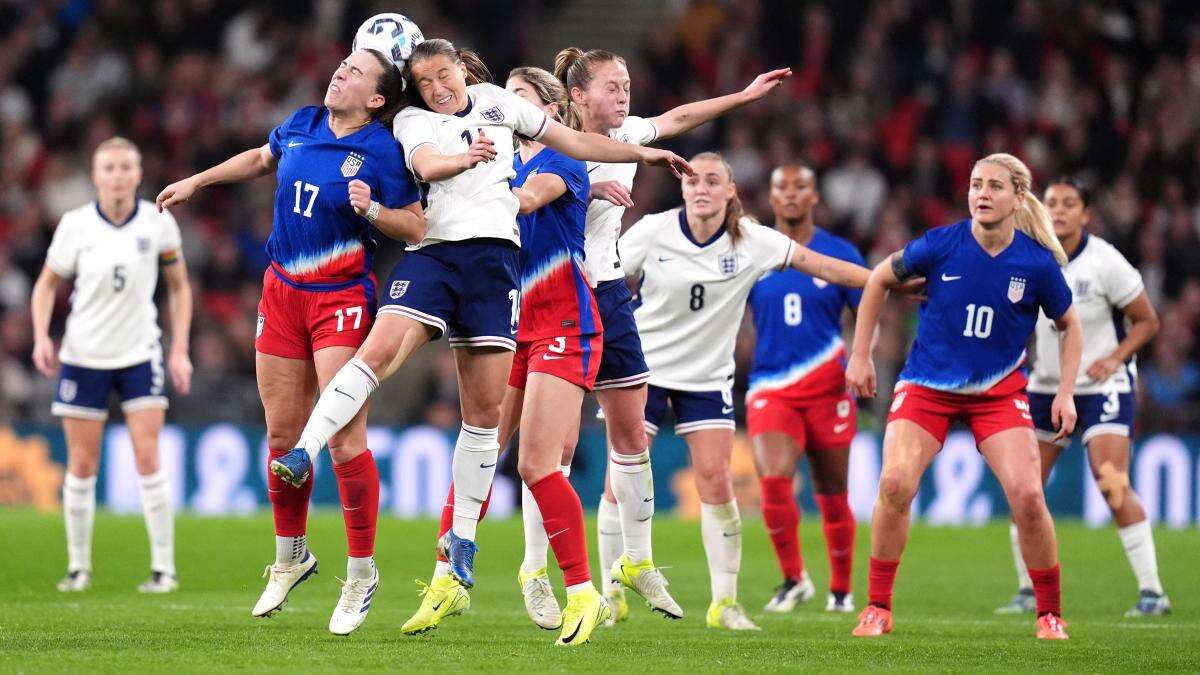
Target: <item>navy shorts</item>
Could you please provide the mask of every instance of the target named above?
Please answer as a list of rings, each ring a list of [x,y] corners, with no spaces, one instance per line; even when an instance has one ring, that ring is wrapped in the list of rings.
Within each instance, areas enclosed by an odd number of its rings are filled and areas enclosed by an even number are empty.
[[[603,349],[595,389],[619,388],[640,385],[649,379],[649,370],[644,357],[634,317],[630,291],[622,278],[599,283],[594,292],[603,326]]]
[[[397,313],[439,330],[436,340],[448,332],[451,347],[500,347],[514,351],[518,300],[518,247],[507,240],[482,238],[462,241],[438,243],[407,253],[393,269],[382,289],[378,314]]]
[[[1075,395],[1074,400],[1078,417],[1075,433],[1081,435],[1081,440],[1085,446],[1095,436],[1103,434],[1130,437],[1135,411],[1135,400],[1132,393],[1118,393],[1114,391],[1106,394]],[[1049,442],[1055,435],[1051,414],[1051,408],[1054,396],[1050,394],[1028,393],[1031,413],[1039,440]],[[1062,439],[1057,445],[1064,446],[1069,445],[1069,439]]]
[[[712,391],[684,391],[664,388],[651,384],[648,388],[648,394],[645,412],[645,424],[647,432],[652,435],[657,434],[669,403],[676,417],[675,434],[680,435],[704,429],[735,429],[732,381],[727,389]]]
[[[109,393],[115,390],[121,398],[123,412],[154,408],[166,409],[169,403],[165,395],[165,378],[161,354],[152,360],[124,368],[109,370],[88,368],[66,364],[62,365],[51,412],[56,416],[103,421],[107,419],[109,407]]]

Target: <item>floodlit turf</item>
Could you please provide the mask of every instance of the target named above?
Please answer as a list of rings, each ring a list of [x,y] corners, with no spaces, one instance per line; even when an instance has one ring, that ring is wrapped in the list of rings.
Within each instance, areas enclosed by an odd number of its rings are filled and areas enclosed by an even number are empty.
[[[752,634],[717,632],[703,626],[709,588],[697,523],[661,518],[654,523],[657,557],[687,615],[683,621],[669,622],[635,602],[629,621],[612,630],[598,630],[591,644],[569,650],[552,646],[557,633],[536,629],[525,616],[516,582],[522,537],[519,520],[488,522],[481,527],[477,585],[470,612],[425,635],[407,638],[398,628],[418,605],[413,578],[426,579],[432,570],[433,522],[383,519],[378,542],[382,583],[365,626],[348,638],[333,637],[325,628],[340,587],[333,576],[344,576],[344,542],[340,516],[328,512],[313,514],[310,537],[322,571],[297,589],[284,612],[263,621],[248,614],[263,586],[262,569],[274,556],[270,518],[179,518],[177,532],[181,591],[166,596],[141,596],[134,587],[148,575],[147,545],[141,518],[99,515],[96,526],[94,587],[85,593],[66,595],[54,590],[66,564],[60,516],[0,510],[0,671],[185,671],[238,669],[288,671],[384,669],[395,671],[523,670],[528,671],[742,671],[899,669],[929,671],[1200,671],[1200,530],[1156,532],[1163,577],[1177,609],[1171,617],[1139,620],[1121,618],[1135,598],[1135,585],[1114,532],[1064,524],[1059,527],[1070,638],[1065,644],[1035,641],[1032,617],[995,617],[991,610],[1008,599],[1014,584],[1005,524],[976,529],[915,527],[896,587],[896,633],[874,641],[849,638],[855,617],[823,612],[827,568],[818,521],[808,517],[803,530],[805,558],[820,590],[817,600],[787,616],[767,616],[760,610],[779,579],[760,520],[748,518],[740,597],[764,631]],[[867,528],[860,527],[854,577],[860,605],[865,597]]]

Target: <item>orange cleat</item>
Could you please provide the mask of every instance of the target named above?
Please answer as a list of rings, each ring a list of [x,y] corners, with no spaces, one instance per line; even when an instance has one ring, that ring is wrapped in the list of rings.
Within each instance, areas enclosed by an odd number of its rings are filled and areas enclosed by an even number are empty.
[[[869,605],[859,614],[859,623],[853,631],[851,636],[860,637],[877,637],[883,634],[893,632],[892,611],[875,605]]]
[[[1038,639],[1055,640],[1065,640],[1069,638],[1066,632],[1067,624],[1058,616],[1052,613],[1046,613],[1038,618],[1036,636]]]

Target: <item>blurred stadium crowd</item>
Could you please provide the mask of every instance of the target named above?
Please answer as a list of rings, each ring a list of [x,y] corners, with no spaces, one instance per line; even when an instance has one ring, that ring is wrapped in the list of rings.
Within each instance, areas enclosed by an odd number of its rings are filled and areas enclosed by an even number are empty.
[[[642,37],[643,49],[630,55],[634,114],[651,115],[683,102],[740,89],[760,70],[787,64],[796,72],[780,93],[675,142],[677,152],[721,149],[732,163],[747,210],[770,222],[765,190],[772,166],[800,159],[817,170],[822,198],[816,222],[855,241],[873,263],[920,232],[964,216],[966,179],[975,158],[1002,149],[1027,160],[1039,183],[1069,173],[1093,188],[1093,231],[1117,245],[1141,271],[1163,327],[1140,363],[1144,430],[1192,428],[1200,419],[1200,78],[1200,5],[1190,1],[881,0],[801,3],[790,0],[668,0]],[[497,77],[547,51],[539,27],[571,0],[453,0],[225,2],[218,0],[0,0],[0,417],[0,421],[46,421],[53,385],[32,370],[28,296],[60,214],[91,199],[88,156],[98,142],[118,132],[141,146],[145,173],[141,196],[151,199],[163,185],[265,141],[268,131],[297,106],[317,103],[358,22],[375,11],[402,11],[415,18],[427,36],[446,36],[481,53]],[[255,316],[271,222],[272,178],[250,185],[210,189],[177,212],[197,301],[192,341],[196,380],[191,398],[176,400],[170,418],[179,422],[262,422],[252,371]],[[390,381],[370,412],[375,422],[456,424],[456,388],[450,356],[441,345]],[[877,358],[883,391],[902,363],[915,318],[914,306],[897,301],[885,315]],[[626,220],[679,204],[678,189],[665,172],[642,170]],[[385,241],[377,258],[377,273],[386,274],[401,248]],[[64,292],[54,326],[61,331],[67,300]],[[750,336],[739,347],[739,361],[748,362]]]

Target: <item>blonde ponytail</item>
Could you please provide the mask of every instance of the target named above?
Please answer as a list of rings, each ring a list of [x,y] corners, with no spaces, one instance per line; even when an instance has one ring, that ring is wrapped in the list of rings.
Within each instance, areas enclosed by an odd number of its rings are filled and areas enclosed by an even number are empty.
[[[1005,153],[994,153],[980,160],[975,164],[988,163],[1000,166],[1009,171],[1014,189],[1020,203],[1014,215],[1014,226],[1052,253],[1061,267],[1068,263],[1068,257],[1054,233],[1049,211],[1032,190],[1032,174],[1026,165],[1015,156]]]

